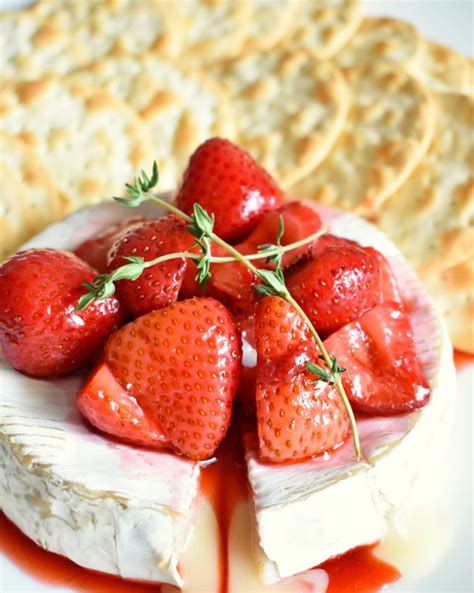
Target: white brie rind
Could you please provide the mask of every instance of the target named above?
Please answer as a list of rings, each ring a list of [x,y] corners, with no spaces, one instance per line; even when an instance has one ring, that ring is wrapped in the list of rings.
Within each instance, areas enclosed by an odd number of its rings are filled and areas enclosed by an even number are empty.
[[[75,399],[82,377],[78,376],[55,381],[35,380],[18,373],[0,358],[0,509],[28,536],[43,548],[67,557],[81,566],[135,580],[171,583],[182,586],[182,579],[178,571],[179,560],[193,527],[193,505],[198,489],[199,465],[170,453],[147,450],[121,444],[88,428],[83,422],[75,406]],[[24,247],[49,247],[71,250],[108,225],[137,213],[137,211],[112,202],[79,211],[64,221],[49,228],[27,243]],[[150,204],[140,207],[138,213],[156,219],[164,213],[159,207]]]
[[[292,464],[264,464],[259,459],[255,434],[246,434],[246,456],[249,482],[254,502],[257,548],[256,555],[262,582],[272,583],[311,568],[354,547],[383,539],[389,526],[393,524],[402,508],[415,503],[425,466],[432,468],[431,460],[439,451],[438,443],[445,443],[451,424],[454,397],[456,392],[456,378],[451,345],[445,329],[415,274],[392,243],[372,225],[352,215],[313,205],[333,234],[357,241],[364,246],[373,246],[386,256],[396,277],[404,301],[409,307],[418,356],[432,391],[429,403],[421,410],[402,416],[368,418],[358,422],[364,461],[355,461],[351,438],[336,452],[306,461]]]

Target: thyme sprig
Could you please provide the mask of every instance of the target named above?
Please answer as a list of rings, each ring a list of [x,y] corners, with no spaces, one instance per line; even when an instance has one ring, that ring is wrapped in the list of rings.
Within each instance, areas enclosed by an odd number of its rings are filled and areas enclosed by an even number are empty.
[[[255,290],[262,296],[278,296],[288,302],[305,322],[321,353],[319,357],[324,366],[311,361],[306,362],[306,369],[315,376],[315,381],[322,381],[335,386],[344,404],[350,423],[357,461],[361,458],[360,443],[355,418],[340,377],[345,369],[339,366],[335,357],[329,355],[323,342],[311,321],[286,287],[282,266],[282,258],[284,253],[307,243],[328,230],[323,229],[314,235],[291,245],[281,247],[281,240],[284,234],[284,225],[281,216],[275,244],[260,245],[257,254],[244,255],[213,232],[215,218],[208,214],[199,204],[195,204],[192,216],[187,215],[175,206],[153,194],[152,190],[158,182],[158,169],[155,161],[150,179],[143,170],[132,186],[127,184],[128,198],[114,198],[117,202],[134,208],[146,201],[154,202],[166,210],[173,213],[188,223],[188,229],[195,239],[195,246],[200,248],[200,253],[190,253],[186,252],[170,254],[145,262],[143,258],[133,257],[124,258],[128,263],[108,274],[100,274],[90,283],[84,285],[89,291],[78,301],[78,307],[84,308],[94,301],[106,298],[115,292],[114,282],[123,279],[136,280],[145,269],[161,262],[181,257],[192,259],[197,262],[198,269],[196,279],[201,286],[207,284],[211,276],[210,263],[225,263],[229,261],[238,261],[250,270],[262,283],[255,285]],[[275,270],[259,269],[251,262],[257,259],[265,259],[276,264]],[[212,256],[212,243],[218,244],[230,254],[230,258]]]

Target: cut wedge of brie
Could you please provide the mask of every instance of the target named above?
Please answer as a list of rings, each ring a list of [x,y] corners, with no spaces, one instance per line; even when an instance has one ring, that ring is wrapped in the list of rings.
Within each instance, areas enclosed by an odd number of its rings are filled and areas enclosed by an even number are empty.
[[[192,530],[194,503],[198,488],[199,468],[197,464],[171,453],[149,451],[120,444],[106,436],[95,433],[82,422],[74,401],[83,377],[78,376],[57,381],[34,380],[16,372],[0,358],[0,509],[27,535],[43,548],[63,555],[84,567],[137,580],[171,583],[182,586],[182,578],[178,571],[178,562]],[[50,247],[62,249],[73,249],[106,226],[131,215],[133,211],[114,203],[107,204],[79,211],[64,221],[47,229],[29,242],[25,247]],[[155,218],[162,214],[160,208],[147,206],[140,212]]]
[[[78,376],[58,381],[33,380],[15,371],[0,359],[0,508],[27,535],[45,549],[64,555],[82,566],[132,579],[183,585],[177,566],[193,528],[194,505],[198,489],[199,465],[170,453],[148,451],[123,445],[86,427],[75,408],[75,397],[82,378]],[[424,459],[432,454],[430,449],[434,433],[438,438],[448,430],[455,385],[451,345],[443,327],[419,283],[392,243],[371,225],[353,216],[318,207],[324,221],[330,225],[332,233],[376,247],[389,259],[411,313],[418,353],[433,392],[429,403],[423,410],[401,417],[364,419],[358,423],[365,461],[355,462],[350,440],[336,452],[297,464],[270,465],[259,462],[254,434],[245,435],[246,459],[254,506],[256,556],[262,581],[272,583],[310,568],[353,547],[383,538],[398,509],[415,495],[415,485]],[[43,231],[23,247],[49,247],[72,250],[110,224],[137,213],[155,219],[164,214],[156,205],[144,204],[134,211],[112,202],[76,212],[66,220]],[[246,364],[255,365],[255,352],[246,345]]]
[[[293,464],[266,464],[259,461],[255,435],[246,435],[246,456],[249,481],[254,500],[258,564],[261,577],[265,583],[272,583],[311,568],[354,547],[383,539],[390,523],[394,522],[404,506],[412,504],[417,495],[417,484],[423,476],[423,467],[434,455],[450,429],[456,381],[451,345],[445,329],[414,273],[393,244],[379,231],[368,223],[349,214],[315,206],[325,224],[329,225],[333,234],[357,241],[364,246],[373,246],[386,256],[396,277],[402,297],[410,313],[418,356],[432,391],[427,407],[410,414],[383,418],[366,418],[358,422],[364,461],[356,462],[351,439],[338,450],[311,460]]]

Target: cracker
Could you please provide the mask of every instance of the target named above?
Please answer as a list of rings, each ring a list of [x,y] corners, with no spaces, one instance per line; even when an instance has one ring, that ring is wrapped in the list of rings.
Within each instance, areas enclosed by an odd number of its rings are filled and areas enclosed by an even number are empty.
[[[19,182],[14,171],[1,161],[0,164],[0,262],[4,259],[11,253],[17,249],[32,233],[32,225],[33,221],[28,206],[26,192]]]
[[[407,182],[384,204],[377,217],[377,222],[384,232],[393,239],[412,265],[422,274],[438,272],[474,256],[474,148],[472,132],[474,128],[474,100],[466,95],[441,94],[436,97],[438,109],[433,142],[427,154]]]
[[[297,2],[289,0],[253,0],[251,3],[252,12],[245,30],[245,36],[242,51],[245,54],[267,50],[273,47],[288,34],[297,6]]]
[[[410,72],[431,89],[438,92],[472,94],[474,90],[474,70],[473,61],[447,47],[441,45],[427,40],[422,40],[420,50],[415,61],[410,66]]]
[[[71,0],[41,0],[35,9],[26,14],[0,16],[0,46],[5,47],[0,64],[4,75],[8,77],[34,78],[49,74],[64,74],[113,52],[137,55],[149,50],[167,56],[179,55],[189,22],[174,18],[175,7],[165,0]]]
[[[309,0],[296,1],[297,8],[291,22],[291,27],[287,37],[281,43],[281,47],[290,47],[294,49],[305,49],[318,59],[328,59],[338,52],[350,39],[358,27],[361,19],[361,0],[318,0],[317,2]]]
[[[154,155],[149,135],[141,120],[128,106],[99,88],[89,86],[67,77],[61,78],[52,77],[31,81],[3,83],[0,92],[0,129],[14,135],[18,135],[36,148],[60,191],[69,201],[69,208],[75,208],[123,194],[124,183],[130,181],[141,168],[150,169]]]
[[[17,184],[22,187],[25,194],[25,205],[28,210],[28,218],[32,221],[27,230],[32,234],[37,232],[49,224],[58,220],[62,216],[64,209],[64,202],[51,176],[43,164],[37,151],[19,138],[0,132],[0,162],[6,165],[13,176]]]
[[[317,61],[304,51],[285,51],[276,49],[269,52],[255,54],[219,65],[216,74],[229,91],[238,121],[238,142],[256,158],[285,187],[301,178],[322,160],[333,145],[345,122],[349,100],[347,84],[339,69],[332,64]]]
[[[438,274],[432,274],[422,278],[429,294],[434,301],[439,311],[443,315],[448,328],[449,334],[455,348],[464,352],[474,354],[474,259],[471,258],[463,262],[445,270]]]
[[[356,32],[349,42],[335,57],[335,60],[341,68],[348,68],[376,60],[380,60],[407,65],[415,59],[420,45],[421,39],[415,27],[407,22],[393,18],[375,17],[373,18],[364,18]]]
[[[127,57],[108,58],[75,73],[73,77],[90,84],[96,84],[114,96],[127,102],[142,116],[154,142],[154,152],[160,171],[160,190],[170,190],[176,187],[191,155],[200,143],[213,136],[221,136],[231,138],[235,136],[235,118],[230,103],[221,89],[213,82],[197,72],[190,72],[177,65],[153,55],[146,55],[139,58]]]
[[[426,152],[433,135],[434,121],[434,103],[430,93],[417,81],[398,66],[380,62],[346,71],[352,94],[352,103],[347,123],[331,152],[321,165],[288,191],[299,198],[311,199],[330,206],[336,206],[362,214],[370,215],[393,193],[404,183]]]

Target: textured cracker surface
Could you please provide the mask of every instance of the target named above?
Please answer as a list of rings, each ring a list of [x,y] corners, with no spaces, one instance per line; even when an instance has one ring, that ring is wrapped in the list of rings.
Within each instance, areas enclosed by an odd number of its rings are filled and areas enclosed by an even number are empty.
[[[239,143],[255,157],[283,186],[287,186],[302,177],[326,156],[344,126],[348,105],[348,91],[346,82],[338,68],[331,64],[317,61],[304,51],[290,51],[275,50],[266,53],[256,54],[225,63],[216,69],[216,76],[228,89],[237,115]]]
[[[398,66],[380,62],[347,71],[352,97],[352,102],[347,123],[328,157],[304,179],[290,189],[291,195],[314,200],[327,205],[333,205],[364,214],[371,214],[406,180],[426,152],[433,134],[434,112],[432,97],[419,83]]]
[[[25,197],[24,210],[28,210],[23,213],[24,221],[29,220],[28,229],[29,235],[33,234],[48,225],[60,219],[63,215],[65,204],[52,177],[44,165],[38,152],[31,146],[17,137],[0,132],[0,163],[7,166],[17,185],[21,187]],[[8,199],[3,191],[1,199]]]
[[[19,182],[14,170],[9,167],[0,160],[0,262],[19,247],[33,232],[33,221],[28,207],[26,191]]]
[[[426,156],[403,187],[384,204],[377,218],[378,224],[397,244],[404,254],[421,274],[436,273],[474,256],[474,144],[473,140],[474,118],[474,100],[465,95],[441,94],[437,96],[438,108],[433,142]]]
[[[407,22],[391,18],[376,17],[372,18],[364,18],[354,35],[350,40],[334,58],[340,67],[349,68],[365,63],[380,60],[406,65],[415,59],[421,42],[421,38],[415,27]]]
[[[123,193],[124,185],[142,168],[149,169],[154,154],[146,128],[130,108],[101,89],[79,83],[71,78],[46,78],[41,80],[18,82],[3,82],[0,92],[0,130],[19,136],[37,149],[62,194],[68,199],[70,209],[107,199]]]
[[[163,191],[174,189],[179,182],[189,157],[199,144],[213,136],[221,136],[233,139],[235,135],[235,118],[229,102],[222,90],[214,83],[198,72],[188,71],[155,55],[149,54],[136,59],[129,57],[117,57],[105,59],[88,68],[76,72],[73,76],[79,80],[91,84],[96,84],[114,96],[127,102],[141,117],[152,138],[155,158],[159,166],[160,176],[159,189]]]

